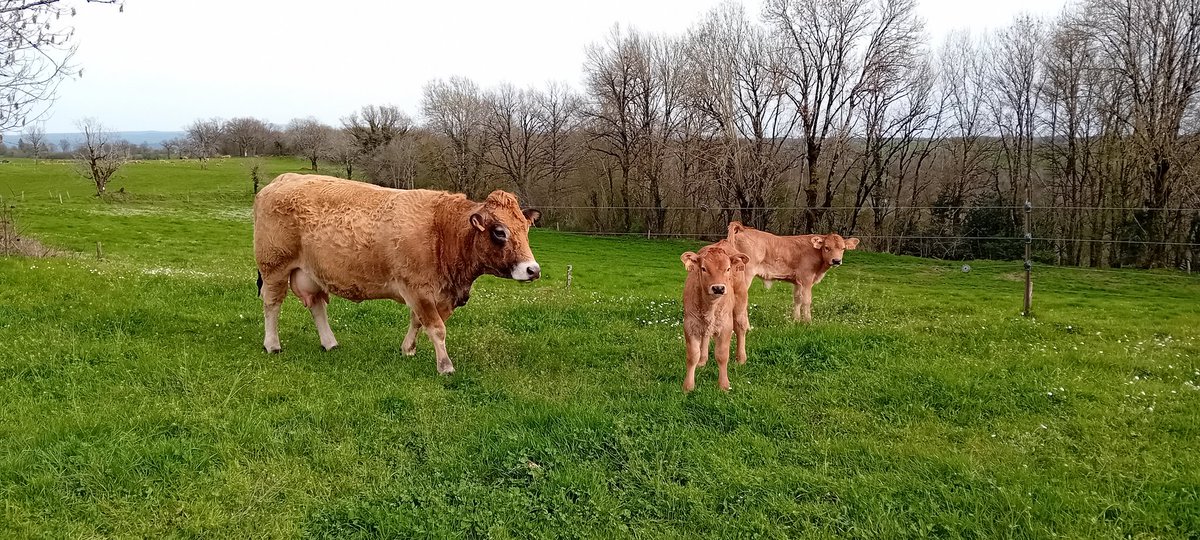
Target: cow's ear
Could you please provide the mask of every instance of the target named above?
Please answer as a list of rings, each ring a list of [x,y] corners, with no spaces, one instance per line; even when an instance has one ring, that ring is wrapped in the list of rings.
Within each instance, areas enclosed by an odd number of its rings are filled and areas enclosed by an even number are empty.
[[[740,270],[744,270],[745,266],[749,261],[748,255],[742,253],[738,253],[730,256],[731,263],[736,269]]]
[[[695,267],[698,263],[699,257],[696,253],[692,252],[686,252],[681,255],[681,260],[688,271],[693,271]]]
[[[480,231],[486,231],[486,220],[482,212],[478,212],[473,214],[469,217],[469,221],[471,225],[475,228]]]
[[[851,238],[846,240],[845,245],[845,249],[850,250],[855,250],[859,243],[859,239],[855,238]]]
[[[824,244],[824,238],[820,236],[812,236],[811,239],[812,246],[816,249],[821,249]]]
[[[536,224],[542,215],[540,211],[535,209],[525,209],[523,212],[524,217],[525,217],[531,226]]]

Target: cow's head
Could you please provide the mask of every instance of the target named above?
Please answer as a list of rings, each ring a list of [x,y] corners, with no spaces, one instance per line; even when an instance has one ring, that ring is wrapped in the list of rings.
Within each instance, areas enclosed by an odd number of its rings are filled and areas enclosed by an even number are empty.
[[[856,238],[843,239],[839,234],[834,233],[823,236],[811,236],[812,247],[819,250],[826,266],[840,266],[842,262],[844,250],[855,250],[860,241]]]
[[[531,251],[528,239],[528,229],[540,216],[540,212],[532,209],[522,210],[513,194],[497,189],[490,194],[480,209],[469,217],[470,224],[477,232],[474,243],[475,253],[484,267],[496,276],[523,281],[531,281],[540,277],[540,268]]]
[[[729,249],[721,243],[703,247],[698,253],[686,252],[681,255],[681,259],[688,272],[699,278],[701,287],[707,295],[720,296],[729,291],[730,283],[734,273],[744,271],[745,265],[750,261],[747,255]]]

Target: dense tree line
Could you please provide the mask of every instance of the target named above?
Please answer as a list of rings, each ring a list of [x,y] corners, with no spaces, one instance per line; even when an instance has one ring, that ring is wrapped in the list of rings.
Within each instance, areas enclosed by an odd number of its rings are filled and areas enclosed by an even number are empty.
[[[720,234],[729,219],[781,233],[832,231],[859,236],[873,249],[935,257],[1022,258],[1026,200],[1031,203],[1035,255],[1042,261],[1089,266],[1174,266],[1192,260],[1200,240],[1200,182],[1196,182],[1200,72],[1200,0],[1080,0],[1051,21],[1020,15],[1004,28],[981,37],[957,32],[931,45],[912,0],[766,0],[761,14],[751,16],[737,3],[720,4],[680,35],[654,35],[619,26],[587,48],[579,92],[558,82],[538,88],[484,87],[465,77],[427,82],[416,120],[391,105],[369,105],[344,117],[335,127],[304,117],[278,127],[254,118],[196,120],[183,140],[163,143],[160,155],[205,159],[219,155],[289,154],[303,156],[313,169],[331,163],[338,174],[394,187],[450,189],[478,197],[499,186],[544,209],[546,224],[578,230],[651,234]]]
[[[749,16],[737,2],[718,6],[681,35],[651,35],[618,26],[587,49],[580,94],[563,85],[524,89],[504,85],[487,89],[464,77],[432,81],[425,86],[419,123],[392,107],[368,107],[344,119],[338,130],[311,120],[295,120],[286,131],[289,146],[315,163],[322,157],[341,163],[344,173],[395,187],[441,187],[479,196],[494,187],[506,187],[545,209],[550,224],[592,231],[674,234],[718,233],[731,218],[783,233],[834,230],[863,237],[875,249],[937,257],[1021,257],[1025,203],[1032,203],[1032,234],[1039,259],[1065,264],[1100,266],[1181,264],[1192,256],[1200,239],[1200,195],[1196,175],[1197,86],[1200,81],[1200,0],[1085,0],[1048,22],[1023,15],[986,37],[955,33],[935,47],[928,44],[913,0],[767,0],[760,18]]]

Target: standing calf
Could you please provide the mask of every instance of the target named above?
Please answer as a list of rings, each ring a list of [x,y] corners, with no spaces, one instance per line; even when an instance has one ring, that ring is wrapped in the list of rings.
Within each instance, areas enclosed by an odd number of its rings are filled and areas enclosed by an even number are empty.
[[[401,349],[407,355],[415,354],[418,333],[422,328],[434,344],[439,374],[454,372],[445,344],[445,322],[456,308],[466,305],[473,282],[484,273],[525,282],[539,278],[541,271],[530,250],[527,230],[540,214],[535,210],[521,210],[514,195],[497,189],[482,203],[470,201],[463,195],[431,190],[399,190],[325,176],[285,173],[263,188],[254,201],[254,247],[265,318],[264,348],[269,352],[281,351],[277,328],[280,309],[289,287],[313,315],[322,347],[328,350],[338,346],[327,319],[327,305],[330,293],[357,302],[370,299],[389,299],[409,305],[412,315]]]
[[[856,238],[843,239],[839,234],[817,235],[779,236],[745,226],[735,220],[729,224],[727,239],[736,250],[748,255],[747,273],[750,280],[755,276],[762,278],[765,287],[769,289],[775,279],[791,283],[794,287],[793,319],[810,323],[811,317],[812,287],[821,281],[830,268],[841,265],[845,250],[854,250],[860,241]]]
[[[745,338],[749,325],[747,309],[747,295],[750,277],[744,270],[749,257],[735,251],[729,242],[724,240],[701,249],[698,253],[686,252],[680,257],[688,272],[684,287],[684,332],[687,360],[687,368],[683,389],[688,393],[695,388],[695,369],[707,363],[711,338],[716,337],[715,355],[719,368],[719,387],[727,392],[730,388],[727,368],[732,334],[737,334],[737,362],[742,365],[746,361]]]

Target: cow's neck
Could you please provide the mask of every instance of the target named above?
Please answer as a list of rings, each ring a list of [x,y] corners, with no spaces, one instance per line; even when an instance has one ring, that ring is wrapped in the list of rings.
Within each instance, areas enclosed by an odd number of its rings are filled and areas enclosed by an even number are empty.
[[[474,229],[459,220],[452,213],[449,222],[441,224],[441,230],[445,232],[440,238],[440,245],[437,246],[439,271],[443,277],[443,290],[454,298],[449,299],[456,304],[464,302],[474,281],[485,272],[477,257],[472,256]]]

